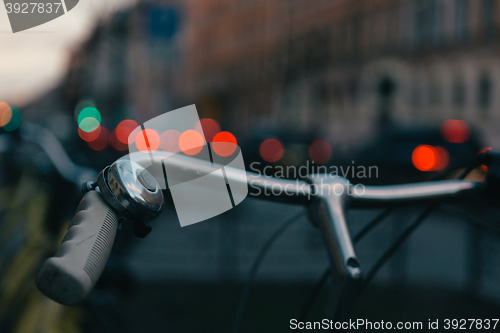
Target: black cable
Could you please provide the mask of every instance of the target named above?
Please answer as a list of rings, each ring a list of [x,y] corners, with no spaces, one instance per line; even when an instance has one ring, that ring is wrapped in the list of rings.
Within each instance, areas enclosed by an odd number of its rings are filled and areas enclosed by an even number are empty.
[[[321,277],[315,285],[312,290],[303,308],[299,317],[299,321],[304,321],[311,309],[315,302],[315,301],[323,287],[326,283],[331,273],[330,266],[324,272]],[[353,238],[353,242],[356,243],[360,241],[363,237],[381,222],[391,213],[395,210],[393,207],[386,209],[383,211],[363,227]]]
[[[249,295],[252,284],[255,277],[258,269],[262,261],[269,250],[273,244],[283,232],[295,222],[300,217],[306,213],[302,211],[283,223],[268,239],[262,247],[252,265],[247,277],[245,284],[239,303],[237,311],[233,328],[233,332],[236,333],[238,332],[242,321],[245,308]]]
[[[446,212],[460,216],[465,218],[471,223],[477,226],[484,231],[495,234],[498,237],[500,237],[500,228],[493,225],[485,220],[474,215],[472,215],[465,211],[457,207],[447,204],[439,208]]]
[[[379,270],[385,263],[397,250],[404,242],[420,225],[432,211],[436,208],[438,204],[431,204],[425,211],[420,214],[414,222],[410,225],[384,254],[380,258],[375,264],[369,272],[363,282],[363,289],[369,284]]]
[[[306,318],[311,309],[315,302],[315,301],[323,287],[325,285],[329,278],[331,273],[330,267],[328,267],[324,272],[321,277],[319,281],[317,282],[309,296],[302,310],[298,320],[301,321],[305,321]]]

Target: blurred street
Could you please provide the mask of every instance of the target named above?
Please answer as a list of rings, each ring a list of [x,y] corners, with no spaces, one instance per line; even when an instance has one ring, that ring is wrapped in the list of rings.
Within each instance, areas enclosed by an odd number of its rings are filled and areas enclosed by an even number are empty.
[[[257,199],[248,199],[231,212],[189,228],[179,228],[174,211],[167,211],[156,221],[153,232],[146,241],[137,241],[127,256],[127,263],[141,285],[120,307],[130,326],[139,328],[146,324],[154,331],[166,321],[180,330],[190,317],[186,312],[195,302],[199,319],[191,323],[187,330],[192,331],[208,327],[214,330],[230,328],[243,282],[260,246],[281,223],[301,209],[282,204],[270,204]],[[380,272],[371,287],[362,296],[356,311],[356,318],[367,318],[371,320],[426,320],[430,318],[447,318],[453,315],[486,317],[498,313],[500,298],[498,279],[500,272],[500,245],[496,237],[481,233],[480,258],[471,258],[474,244],[470,236],[474,229],[462,219],[442,211],[436,211],[405,244]],[[328,264],[320,233],[302,217],[275,244],[259,269],[257,280],[251,295],[244,331],[285,332],[284,323],[298,315],[313,284],[318,281]],[[421,211],[420,207],[400,209],[356,247],[363,267],[366,272],[394,239]],[[380,211],[362,210],[348,213],[353,235]],[[322,318],[324,300],[319,300],[311,318]],[[135,301],[148,305],[136,316]],[[479,266],[479,270],[470,264],[471,259],[484,263]],[[492,210],[482,215],[493,217],[496,211]],[[166,313],[159,309],[170,308]]]
[[[0,287],[0,332],[231,332],[240,295],[260,248],[289,218],[304,212],[272,245],[258,269],[243,319],[242,332],[289,332],[289,319],[298,317],[329,263],[321,232],[311,224],[305,207],[248,197],[236,205],[224,170],[225,184],[233,208],[203,222],[181,227],[173,201],[173,184],[165,194],[166,208],[151,224],[152,232],[145,238],[134,237],[149,230],[145,217],[120,200],[118,180],[112,187],[108,173],[100,171],[131,151],[170,153],[198,158],[211,153],[215,143],[239,146],[223,157],[233,162],[240,151],[246,170],[263,175],[310,182],[314,173],[345,177],[353,184],[377,186],[463,178],[472,182],[487,182],[480,195],[453,204],[441,203],[414,233],[397,248],[354,304],[354,317],[375,320],[426,320],[436,318],[493,318],[500,313],[500,259],[498,190],[500,183],[500,95],[500,0],[140,0],[112,1],[82,0],[74,9],[45,24],[17,33],[11,32],[9,9],[0,9]],[[106,189],[102,229],[107,232],[92,257],[108,256],[106,247],[123,216],[111,254],[100,279],[98,263],[83,277],[97,285],[85,301],[74,307],[62,306],[41,294],[34,278],[45,260],[56,253],[81,200],[83,182],[87,191]],[[400,206],[355,245],[364,278],[429,205]],[[380,208],[348,211],[348,225],[352,238],[382,212]],[[332,282],[328,277],[313,300],[307,319],[323,319]],[[195,104],[193,124],[180,130],[175,121],[161,121],[160,115]],[[192,152],[194,138],[184,134],[194,134],[208,150]],[[168,173],[163,165],[159,172],[166,180]]]
[[[126,260],[139,281],[151,282],[158,281],[212,283],[222,280],[237,283],[242,283],[258,250],[273,231],[303,208],[284,204],[272,203],[250,198],[233,210],[212,219],[207,223],[201,223],[188,228],[180,228],[174,210],[167,210],[155,223],[153,233],[145,240],[136,242]],[[468,275],[471,271],[468,264],[472,251],[469,237],[473,228],[460,217],[441,211],[436,211],[400,250],[387,266],[377,277],[376,284],[390,285],[407,283],[438,286],[459,290],[474,288],[479,292],[495,290],[490,296],[498,300],[500,288],[494,277],[500,273],[498,258],[500,246],[494,237],[482,234],[482,248],[479,260],[489,263],[478,272],[481,278],[469,287]],[[276,243],[259,270],[258,279],[264,283],[286,284],[316,282],[327,267],[326,253],[320,233],[303,216]],[[382,252],[391,245],[396,236],[421,212],[422,206],[411,208],[401,208],[397,211],[356,247],[363,266],[367,270]],[[354,210],[349,212],[350,229],[353,235],[381,211],[375,210]],[[494,216],[494,209],[484,215]]]

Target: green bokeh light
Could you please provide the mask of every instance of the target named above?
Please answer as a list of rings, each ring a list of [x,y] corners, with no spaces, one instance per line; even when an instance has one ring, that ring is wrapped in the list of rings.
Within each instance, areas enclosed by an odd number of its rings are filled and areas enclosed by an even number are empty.
[[[22,119],[21,113],[16,108],[12,107],[11,108],[12,112],[12,116],[9,122],[5,125],[3,127],[6,131],[10,132],[16,130],[21,125]]]
[[[99,111],[95,107],[91,106],[86,106],[78,113],[77,122],[80,129],[85,132],[89,133],[95,131],[100,125],[102,119]]]
[[[77,121],[79,126],[83,119],[91,117],[96,119],[100,124],[101,122],[101,115],[99,111],[96,108],[92,107],[87,107],[83,109],[79,113]]]
[[[92,132],[97,129],[100,125],[99,121],[96,118],[92,117],[89,117],[85,118],[81,121],[79,126],[82,131],[87,132]]]

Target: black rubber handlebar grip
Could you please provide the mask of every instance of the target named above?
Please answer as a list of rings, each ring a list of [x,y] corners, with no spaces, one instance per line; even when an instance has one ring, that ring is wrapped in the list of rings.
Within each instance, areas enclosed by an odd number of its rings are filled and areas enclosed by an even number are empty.
[[[100,276],[108,259],[115,237],[118,225],[118,218],[116,214],[108,205],[100,193],[96,191],[89,191],[83,198],[78,207],[77,211],[59,248],[53,257],[47,259],[41,267],[36,278],[36,285],[43,294],[57,302],[66,305],[73,305],[83,301],[92,289]]]

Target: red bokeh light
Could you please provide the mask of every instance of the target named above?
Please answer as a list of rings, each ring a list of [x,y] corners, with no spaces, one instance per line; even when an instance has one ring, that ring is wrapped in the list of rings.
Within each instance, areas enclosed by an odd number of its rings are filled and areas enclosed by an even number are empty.
[[[194,129],[200,133],[204,135],[206,142],[211,142],[216,135],[216,134],[220,132],[221,128],[218,122],[213,119],[209,118],[203,118],[205,119],[201,119],[195,126]]]
[[[325,163],[329,161],[332,155],[332,149],[330,145],[325,141],[321,140],[317,140],[310,144],[308,151],[309,155],[309,157],[316,163],[321,164]]]
[[[122,142],[118,139],[116,134],[116,130],[113,130],[110,135],[110,143],[113,148],[118,151],[123,151],[127,150],[128,146],[128,145]]]
[[[448,166],[449,162],[449,153],[444,147],[438,146],[436,147],[435,147],[437,154],[437,161],[436,165],[434,169],[438,171],[444,169]]]
[[[273,138],[271,138],[264,140],[261,144],[259,150],[261,156],[265,161],[270,162],[275,162],[279,160],[280,160],[284,153],[284,148],[282,143],[277,139]]]
[[[217,133],[213,139],[212,146],[213,150],[217,155],[225,157],[229,156],[235,152],[237,145],[236,139],[232,133],[225,131]]]
[[[191,155],[192,156],[198,154],[202,150],[205,143],[202,135],[198,131],[192,130],[186,130],[180,135],[179,140],[179,147],[182,152],[187,155]]]
[[[100,132],[98,136],[95,140],[88,142],[89,147],[97,151],[101,151],[105,149],[109,146],[109,132],[105,127],[101,126],[100,125],[101,129]]]
[[[153,152],[157,150],[160,144],[160,138],[158,134],[155,130],[149,129],[145,129],[141,131],[136,135],[135,144],[139,151],[144,152]]]
[[[160,142],[161,149],[166,152],[175,153],[179,152],[180,151],[179,144],[180,132],[176,130],[167,130],[161,135]]]
[[[128,144],[129,142],[129,137],[132,131],[138,127],[139,126],[137,122],[133,120],[127,119],[122,121],[116,126],[115,133],[116,138],[122,143],[124,144]],[[133,137],[130,139],[135,141],[135,137]],[[133,141],[132,142],[129,143],[133,143]]]
[[[471,131],[469,125],[464,120],[448,119],[450,120],[445,120],[442,124],[440,129],[442,137],[448,142],[453,143],[464,143],[468,141],[471,135]]]
[[[87,142],[90,142],[98,138],[101,131],[101,126],[100,126],[95,129],[95,130],[91,132],[87,132],[83,131],[79,126],[78,129],[78,133],[81,139]]]
[[[418,170],[423,171],[430,171],[436,166],[437,162],[437,156],[435,148],[431,146],[425,145],[421,145],[416,147],[412,155],[412,160],[413,164]]]
[[[413,150],[412,159],[413,164],[419,171],[434,171],[441,170],[447,167],[449,163],[449,153],[445,148],[441,147],[435,147],[428,145],[420,145]]]

